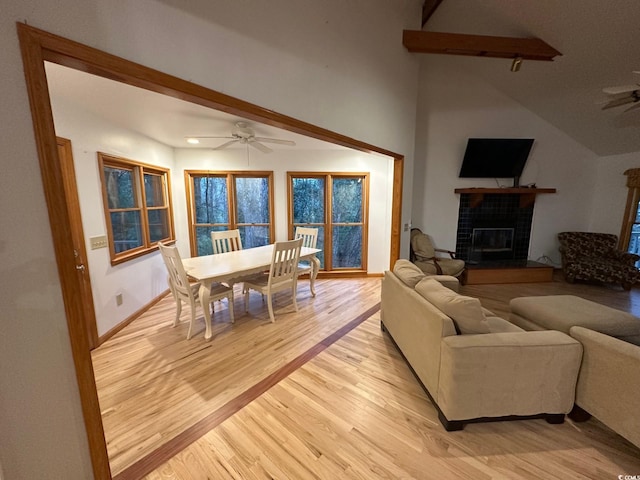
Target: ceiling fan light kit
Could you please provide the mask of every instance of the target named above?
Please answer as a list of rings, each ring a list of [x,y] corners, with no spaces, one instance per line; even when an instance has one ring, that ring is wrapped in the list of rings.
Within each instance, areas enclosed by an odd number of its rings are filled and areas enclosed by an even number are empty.
[[[229,140],[213,148],[215,150],[223,149],[235,143],[245,144],[259,150],[264,153],[270,153],[274,151],[263,143],[270,143],[282,145],[293,146],[297,145],[294,141],[281,139],[261,137],[256,137],[253,129],[244,121],[237,121],[231,132],[231,136],[197,136],[197,135],[186,137],[187,143],[198,144],[200,139],[227,139]]]

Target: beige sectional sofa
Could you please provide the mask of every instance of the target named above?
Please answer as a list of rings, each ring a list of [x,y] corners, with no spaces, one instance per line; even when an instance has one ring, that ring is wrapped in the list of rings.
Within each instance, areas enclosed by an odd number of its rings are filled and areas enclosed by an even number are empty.
[[[592,415],[640,449],[640,346],[583,327],[575,326],[570,329],[571,336],[580,341],[584,350],[583,359],[578,379],[575,403],[580,410],[574,409],[570,417],[578,421],[587,419]],[[589,412],[587,416],[582,415],[584,411]]]
[[[640,448],[640,319],[630,314],[579,297],[568,295],[521,297],[512,299],[510,303],[510,321],[527,330],[551,329],[568,333],[583,345],[583,358],[578,377],[575,402],[576,406],[569,416],[575,421],[587,420],[591,415]]]
[[[441,281],[456,289],[457,279],[450,277],[425,277],[419,269],[406,260],[399,260],[392,271],[386,271],[382,281],[381,326],[392,338],[437,408],[440,421],[447,430],[461,430],[465,423],[526,417],[544,417],[551,423],[561,423],[574,404],[575,389],[582,353],[582,345],[570,336],[557,331],[527,332],[482,308],[478,299],[463,296],[444,286]]]

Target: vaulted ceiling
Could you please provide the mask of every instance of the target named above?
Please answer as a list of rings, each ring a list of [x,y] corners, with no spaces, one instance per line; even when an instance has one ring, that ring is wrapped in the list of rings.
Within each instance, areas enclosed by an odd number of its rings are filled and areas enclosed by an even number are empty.
[[[424,26],[423,31],[541,39],[562,54],[551,61],[523,60],[519,72],[511,72],[511,59],[460,56],[456,59],[462,70],[469,72],[469,88],[473,88],[474,79],[479,77],[562,131],[600,156],[605,156],[640,151],[640,108],[625,112],[628,105],[606,110],[600,109],[608,97],[601,91],[605,87],[640,83],[640,75],[632,72],[640,70],[640,3],[636,0],[617,0],[613,2],[598,0],[529,1],[517,0],[427,0],[428,4],[439,4]]]

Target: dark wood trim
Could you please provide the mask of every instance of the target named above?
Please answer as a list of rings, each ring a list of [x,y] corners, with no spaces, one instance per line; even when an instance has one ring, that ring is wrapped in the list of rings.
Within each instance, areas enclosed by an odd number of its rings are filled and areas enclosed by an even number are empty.
[[[552,61],[555,56],[562,54],[539,38],[521,38],[477,35],[473,35],[453,33],[429,32],[418,30],[403,30],[403,44],[409,52],[418,53],[447,54],[455,55],[478,56],[497,58],[520,58],[529,60]]]
[[[456,188],[453,193],[460,194],[467,194],[471,195],[470,202],[470,206],[474,208],[480,205],[484,199],[484,194],[516,194],[520,196],[520,208],[526,208],[534,204],[536,195],[539,194],[545,194],[556,193],[556,188],[533,188],[517,187],[515,188]]]
[[[44,65],[45,60],[166,95],[219,110],[314,138],[368,153],[377,153],[394,159],[394,172],[403,172],[404,156],[399,154],[296,119],[186,81],[51,33],[17,22],[17,27],[33,123],[34,132],[61,286],[73,357],[94,475],[95,479],[107,479],[111,477],[88,340],[84,327],[79,295],[79,287],[73,257],[73,243],[69,229],[70,221],[62,193],[64,186],[57,151],[56,138]],[[393,248],[400,243],[399,236],[394,238],[394,232],[399,232],[401,206],[396,203],[402,198],[397,189],[402,187],[403,178],[394,178],[391,250],[392,259],[396,253]]]
[[[425,25],[434,13],[438,7],[439,7],[443,0],[425,0],[423,4],[422,11],[422,26],[424,27]]]
[[[393,167],[394,168],[393,177],[392,205],[391,234],[391,244],[390,269],[392,269],[396,262],[400,257],[401,246],[402,220],[403,188],[404,162],[402,158],[395,160]]]
[[[377,303],[342,327],[288,363],[224,405],[181,433],[158,449],[138,461],[114,477],[114,480],[136,480],[150,473],[178,453],[226,420],[278,383],[293,373],[361,324],[380,309],[380,303]]]
[[[147,304],[135,312],[117,325],[112,328],[106,333],[99,337],[98,341],[98,345],[101,345],[142,315],[152,307],[161,301],[170,291],[169,288],[162,293],[158,296],[153,299]]]

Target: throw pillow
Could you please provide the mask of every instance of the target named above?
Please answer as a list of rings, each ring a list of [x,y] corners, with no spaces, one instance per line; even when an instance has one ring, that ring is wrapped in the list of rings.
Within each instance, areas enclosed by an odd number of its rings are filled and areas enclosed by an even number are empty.
[[[424,271],[408,260],[404,259],[400,259],[396,261],[392,272],[404,283],[413,289],[417,283],[425,277]]]
[[[418,283],[415,288],[417,292],[433,305],[453,320],[456,327],[460,334],[475,334],[490,333],[490,328],[479,299],[460,295],[441,284],[437,280],[430,278],[425,278]]]

